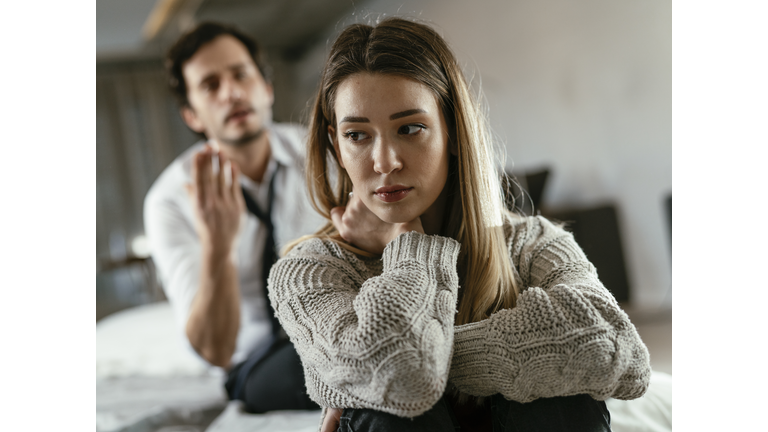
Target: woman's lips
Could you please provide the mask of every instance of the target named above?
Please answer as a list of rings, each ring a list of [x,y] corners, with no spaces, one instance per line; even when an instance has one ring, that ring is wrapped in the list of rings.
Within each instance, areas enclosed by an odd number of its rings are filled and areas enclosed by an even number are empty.
[[[374,194],[381,200],[388,203],[395,202],[399,201],[406,197],[414,188],[410,188],[402,186],[397,186],[395,187],[383,187],[376,190]]]

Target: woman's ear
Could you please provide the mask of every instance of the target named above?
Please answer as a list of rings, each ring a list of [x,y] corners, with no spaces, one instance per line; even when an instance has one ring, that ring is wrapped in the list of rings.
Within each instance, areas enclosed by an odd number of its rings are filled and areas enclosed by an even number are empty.
[[[328,138],[333,146],[338,160],[341,167],[345,169],[344,163],[340,151],[338,142],[336,138],[335,129],[329,125],[328,128]]]

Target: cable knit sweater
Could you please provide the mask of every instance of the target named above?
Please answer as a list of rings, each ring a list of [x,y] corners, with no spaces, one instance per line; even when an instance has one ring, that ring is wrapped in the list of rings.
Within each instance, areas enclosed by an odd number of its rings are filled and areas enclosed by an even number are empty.
[[[303,364],[309,396],[323,407],[368,408],[410,418],[426,412],[441,398],[449,381],[462,392],[479,397],[500,393],[506,398],[525,403],[541,397],[565,396],[585,393],[600,401],[608,398],[631,399],[643,396],[650,379],[649,354],[632,323],[597,277],[596,271],[570,234],[541,217],[508,218],[504,225],[510,257],[521,292],[516,307],[499,311],[479,322],[454,327],[459,286],[456,265],[460,245],[453,239],[414,232],[402,234],[388,244],[381,259],[359,257],[329,240],[311,239],[300,243],[272,268],[269,283],[269,295],[280,322],[294,344]]]

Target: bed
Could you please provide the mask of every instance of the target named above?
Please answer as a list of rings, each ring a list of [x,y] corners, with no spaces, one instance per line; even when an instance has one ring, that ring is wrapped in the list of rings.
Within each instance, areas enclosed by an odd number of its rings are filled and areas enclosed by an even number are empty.
[[[171,309],[167,302],[158,302],[128,309],[109,316],[98,322],[96,328],[96,432],[233,432],[263,430],[278,432],[317,432],[321,411],[279,411],[256,415],[245,413],[239,401],[228,402],[222,384],[224,378],[220,370],[208,367],[184,347],[174,323]],[[631,401],[622,401],[610,399],[606,402],[611,413],[612,429],[616,432],[659,432],[672,431],[672,376],[666,373],[653,371],[650,388],[644,397]]]

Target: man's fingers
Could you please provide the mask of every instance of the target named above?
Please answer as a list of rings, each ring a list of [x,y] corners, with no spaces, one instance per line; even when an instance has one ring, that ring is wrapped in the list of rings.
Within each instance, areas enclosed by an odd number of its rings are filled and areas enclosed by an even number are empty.
[[[205,193],[208,198],[211,199],[216,195],[216,179],[213,166],[215,162],[215,156],[212,150],[209,147],[204,154],[204,162],[201,168],[202,179],[204,187],[206,188]]]
[[[219,152],[217,153],[218,167],[218,172],[215,174],[214,183],[216,186],[216,191],[219,196],[224,196],[226,188],[225,183],[225,179],[226,173],[224,168],[227,160],[225,156]]]
[[[193,160],[192,169],[192,174],[195,194],[194,198],[196,199],[198,206],[201,206],[205,199],[205,189],[203,177],[203,168],[205,164],[205,155],[203,151],[196,154]]]
[[[237,203],[238,207],[241,211],[245,209],[245,204],[239,180],[240,174],[239,168],[235,162],[230,161],[231,182],[230,187],[230,192],[232,196]]]
[[[210,179],[211,173],[211,154],[210,149],[206,147],[196,155],[197,166],[197,170],[198,178],[200,182],[204,182]],[[200,183],[201,186],[204,183]]]

